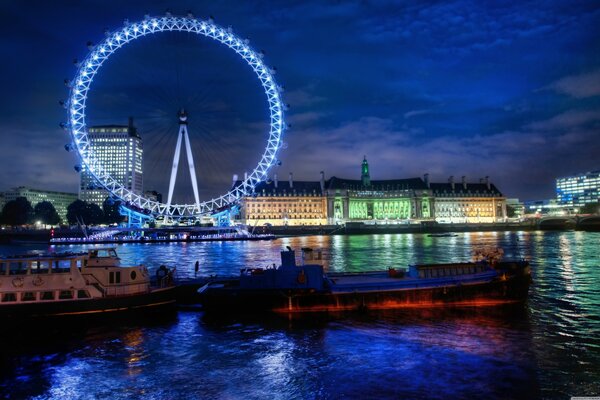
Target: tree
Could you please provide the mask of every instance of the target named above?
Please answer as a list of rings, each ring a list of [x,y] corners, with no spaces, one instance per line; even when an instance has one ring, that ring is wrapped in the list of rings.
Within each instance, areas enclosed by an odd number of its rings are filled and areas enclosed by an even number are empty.
[[[6,203],[2,211],[2,223],[13,226],[23,225],[31,223],[33,219],[33,208],[30,202],[24,197],[18,197],[14,200],[10,201]]]
[[[107,198],[103,203],[104,223],[109,224],[119,223],[123,222],[125,217],[119,213],[120,202],[112,200],[111,198]]]
[[[600,202],[597,202],[593,203],[588,203],[586,204],[582,207],[581,208],[579,212],[581,214],[599,214],[600,212]]]
[[[86,202],[78,199],[71,203],[67,208],[67,220],[70,225],[74,225],[79,223],[86,215]]]
[[[94,203],[88,203],[81,200],[76,200],[67,207],[67,220],[71,225],[81,222],[86,225],[90,225],[101,224],[104,219],[104,214],[99,206]]]
[[[39,221],[43,224],[48,225],[55,225],[60,224],[61,220],[53,204],[47,201],[42,201],[37,204],[34,208],[34,220]]]
[[[87,203],[87,212],[88,218],[86,222],[89,225],[98,225],[103,223],[105,218],[104,214],[101,208],[95,203]]]

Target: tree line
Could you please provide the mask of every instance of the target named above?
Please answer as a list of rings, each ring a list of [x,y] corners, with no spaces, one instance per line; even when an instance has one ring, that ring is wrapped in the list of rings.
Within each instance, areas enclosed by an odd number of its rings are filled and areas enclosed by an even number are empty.
[[[67,221],[62,221],[55,208],[52,203],[45,201],[39,202],[33,207],[31,203],[24,197],[19,197],[14,200],[7,202],[0,213],[0,225],[18,226],[34,224],[38,222],[43,225],[58,225],[62,223],[66,223],[73,225],[80,223],[87,225],[114,224],[123,222],[125,217],[119,213],[119,202],[115,202],[108,198],[103,203],[102,209],[97,204],[87,202],[80,200],[76,200],[67,207]]]

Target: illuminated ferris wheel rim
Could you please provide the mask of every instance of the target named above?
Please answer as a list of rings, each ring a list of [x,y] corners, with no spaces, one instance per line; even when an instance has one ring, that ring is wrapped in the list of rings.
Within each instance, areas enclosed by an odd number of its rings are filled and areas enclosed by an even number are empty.
[[[212,19],[202,20],[190,16],[184,17],[167,15],[162,17],[146,17],[142,22],[128,23],[119,30],[107,33],[103,42],[90,48],[90,52],[79,66],[74,80],[69,83],[71,87],[67,109],[69,118],[66,126],[70,130],[74,147],[91,174],[111,193],[126,203],[148,211],[153,214],[173,217],[180,216],[195,216],[207,214],[225,207],[252,193],[256,185],[267,177],[267,173],[276,161],[276,155],[282,145],[281,135],[284,129],[284,106],[281,99],[281,88],[277,85],[273,76],[274,72],[264,64],[262,54],[255,51],[248,45],[248,41],[234,34],[230,28],[224,28],[214,23]],[[134,193],[125,187],[110,175],[94,155],[87,132],[86,123],[86,101],[93,79],[104,62],[116,51],[133,40],[146,35],[166,31],[172,31],[196,33],[213,39],[232,49],[245,60],[257,75],[265,92],[269,104],[270,118],[269,136],[265,150],[257,166],[236,186],[223,195],[197,204],[179,204],[169,205],[155,201]]]

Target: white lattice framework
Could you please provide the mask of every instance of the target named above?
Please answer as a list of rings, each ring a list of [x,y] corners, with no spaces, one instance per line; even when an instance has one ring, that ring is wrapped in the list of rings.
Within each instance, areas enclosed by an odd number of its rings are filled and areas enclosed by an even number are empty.
[[[277,154],[282,144],[282,133],[285,127],[284,118],[284,107],[281,96],[281,89],[273,78],[274,71],[265,65],[262,54],[255,51],[250,47],[247,40],[241,38],[232,32],[230,28],[224,28],[216,24],[211,20],[201,20],[190,16],[184,17],[167,15],[162,17],[147,17],[142,22],[126,23],[122,29],[107,33],[106,38],[102,43],[91,47],[91,51],[80,64],[74,80],[68,83],[71,87],[70,95],[67,107],[69,120],[66,125],[71,133],[74,147],[89,170],[105,188],[118,198],[141,209],[147,210],[156,216],[161,215],[171,217],[204,215],[225,207],[252,193],[257,184],[266,179],[269,169],[275,164]],[[270,113],[270,129],[267,144],[258,165],[242,182],[223,195],[213,199],[196,204],[178,204],[168,205],[151,200],[130,191],[111,176],[95,156],[88,137],[86,125],[86,100],[93,80],[103,64],[112,54],[125,45],[139,37],[165,31],[174,31],[195,33],[215,40],[230,48],[243,58],[258,76],[267,97]]]

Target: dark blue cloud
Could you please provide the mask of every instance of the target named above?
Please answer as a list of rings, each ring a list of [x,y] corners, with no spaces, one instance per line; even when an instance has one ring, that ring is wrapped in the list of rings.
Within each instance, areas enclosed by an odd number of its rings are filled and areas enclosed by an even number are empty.
[[[316,179],[320,170],[340,176],[357,177],[362,154],[369,156],[375,178],[415,176],[428,172],[441,181],[450,175],[474,177],[489,175],[508,196],[525,198],[550,197],[555,176],[599,168],[597,139],[600,107],[600,9],[594,1],[569,1],[481,2],[460,0],[448,2],[347,1],[237,2],[154,1],[139,3],[109,1],[5,2],[0,18],[0,48],[7,57],[0,66],[0,132],[5,150],[0,178],[0,189],[20,183],[76,191],[78,177],[70,171],[75,160],[59,148],[67,138],[56,126],[65,114],[55,103],[67,94],[61,80],[74,74],[71,59],[85,56],[85,41],[101,41],[103,29],[121,26],[123,19],[138,20],[146,13],[159,14],[169,7],[176,14],[191,9],[201,16],[215,15],[217,23],[233,26],[235,31],[266,52],[267,62],[278,67],[277,79],[286,87],[285,98],[292,106],[288,116],[292,126],[279,175],[292,171],[298,179]],[[214,135],[212,148],[198,139],[198,157],[210,162],[205,168],[204,187],[220,191],[219,180],[227,187],[232,172],[241,173],[258,158],[265,115],[260,94],[253,93],[255,83],[229,53],[202,47],[191,49],[188,73],[204,90],[189,91],[188,96],[202,99],[195,113],[203,116],[198,126]],[[167,57],[190,44],[173,42],[174,52],[157,38],[154,56],[145,61],[143,45],[136,61],[132,51],[98,82],[95,111],[100,123],[115,118],[117,123],[133,112],[146,132],[149,155],[154,140],[166,149],[175,145],[151,133],[172,131],[171,108],[176,108],[172,87],[164,84],[175,76]],[[147,169],[160,187],[160,173],[171,161],[152,159]]]

